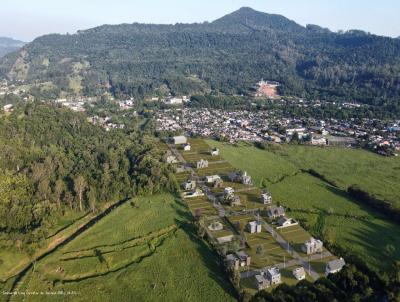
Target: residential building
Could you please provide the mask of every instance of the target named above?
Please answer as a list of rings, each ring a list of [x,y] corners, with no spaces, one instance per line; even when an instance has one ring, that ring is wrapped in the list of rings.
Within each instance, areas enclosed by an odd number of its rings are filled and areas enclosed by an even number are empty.
[[[336,273],[342,270],[342,269],[345,265],[345,262],[343,258],[339,258],[341,259],[337,259],[330,261],[326,264],[326,268],[325,273],[327,275]]]
[[[172,138],[172,141],[174,145],[182,145],[187,144],[187,138],[184,136],[176,136]]]
[[[201,159],[201,160],[196,163],[197,170],[198,169],[208,168],[209,164],[208,160]]]
[[[168,155],[166,159],[166,162],[169,164],[173,164],[178,163],[178,162],[177,158],[173,155]]]
[[[9,113],[7,112],[12,112],[14,108],[14,105],[10,104],[6,104],[8,105],[4,105],[3,108],[4,112]]]
[[[214,183],[219,180],[221,180],[221,177],[218,175],[212,175],[210,176],[206,176],[206,183],[210,184]]]
[[[211,156],[219,156],[219,149],[217,148],[213,148],[210,152]]]
[[[186,151],[191,151],[191,145],[187,143],[185,145],[184,143],[183,150]]]
[[[219,231],[223,230],[223,225],[222,223],[218,221],[215,221],[209,225],[208,228],[209,230],[214,231]]]
[[[302,267],[297,267],[299,268],[295,268],[292,272],[295,278],[300,281],[300,280],[304,280],[306,278],[306,274],[304,268]]]
[[[281,206],[272,206],[268,209],[267,214],[269,218],[277,218],[285,215],[285,211],[283,207]]]
[[[262,226],[260,222],[254,221],[250,221],[246,226],[247,231],[252,234],[257,233],[261,233],[262,229]]]
[[[272,196],[268,193],[263,193],[261,196],[261,202],[265,205],[271,204],[272,202]]]
[[[246,171],[236,171],[229,174],[228,177],[232,182],[238,182],[246,185],[250,185],[252,184],[252,180],[250,175],[248,175]]]
[[[270,281],[272,286],[273,285],[281,283],[281,274],[278,268],[274,267],[272,268],[267,269],[266,273],[267,275],[267,277]]]
[[[320,240],[319,240],[312,237],[302,245],[302,251],[308,255],[322,252],[323,250],[323,242]]]
[[[271,282],[270,281],[267,277],[265,273],[261,272],[263,273],[255,275],[255,285],[258,291],[264,290],[270,287],[271,286]]]
[[[311,140],[311,144],[317,146],[326,146],[327,144],[327,139],[323,136],[316,135],[312,135]]]
[[[226,259],[228,263],[228,266],[234,269],[234,270],[238,270],[241,267],[246,267],[250,266],[251,262],[251,257],[244,251],[240,251],[233,254],[230,254],[226,256]]]
[[[193,198],[203,196],[205,195],[201,190],[197,188],[197,189],[192,190],[191,192],[185,193],[183,195],[184,198]]]
[[[290,218],[284,217],[286,216],[281,216],[278,220],[278,225],[283,228],[283,227],[287,227],[292,225],[292,219]]]
[[[196,187],[196,181],[192,180],[189,180],[184,183],[183,184],[183,189],[187,191],[192,190],[194,190]]]
[[[233,195],[235,191],[234,190],[232,187],[226,187],[224,190],[224,195],[228,196],[229,195]]]

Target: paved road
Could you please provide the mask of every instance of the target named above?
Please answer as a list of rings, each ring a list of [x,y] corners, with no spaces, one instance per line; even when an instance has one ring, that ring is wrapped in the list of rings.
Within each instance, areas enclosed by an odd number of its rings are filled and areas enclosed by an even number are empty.
[[[254,276],[258,274],[262,271],[265,271],[270,268],[275,267],[282,269],[287,267],[291,267],[300,264],[299,260],[293,259],[292,260],[285,262],[279,263],[272,266],[265,267],[261,269],[243,272],[241,272],[241,278],[246,278]]]
[[[318,273],[310,266],[308,261],[308,257],[306,257],[306,260],[298,254],[282,236],[267,223],[264,219],[260,218],[260,220],[262,223],[264,227],[274,238],[281,246],[282,248],[292,255],[306,271],[307,271],[314,281],[318,279],[320,277]]]

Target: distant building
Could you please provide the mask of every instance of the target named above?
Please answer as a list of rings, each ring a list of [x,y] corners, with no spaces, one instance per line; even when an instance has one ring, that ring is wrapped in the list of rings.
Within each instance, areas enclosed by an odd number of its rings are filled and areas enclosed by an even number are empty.
[[[311,140],[311,144],[315,146],[325,146],[327,145],[327,141],[325,137],[323,136],[316,135],[312,135]]]
[[[278,221],[278,224],[281,228],[288,227],[292,225],[292,219],[290,218],[284,217],[286,216],[281,216]]]
[[[295,278],[300,281],[300,280],[304,280],[306,278],[306,274],[304,268],[302,267],[297,267],[299,268],[295,268],[292,272]]]
[[[272,202],[272,196],[268,193],[263,193],[261,196],[261,202],[265,205],[271,204]]]
[[[190,151],[191,149],[191,145],[187,143],[183,146],[183,150],[186,151]]]
[[[219,180],[221,180],[221,177],[218,175],[212,175],[210,176],[206,176],[206,183],[210,184],[214,183]]]
[[[277,218],[285,215],[285,211],[283,207],[281,206],[272,206],[267,212],[268,217],[271,218]]]
[[[183,196],[185,198],[193,198],[203,196],[205,195],[201,190],[197,188],[198,189],[195,189],[188,193],[184,193]]]
[[[6,104],[8,105],[4,105],[3,108],[4,112],[9,113],[7,112],[12,112],[14,109],[14,105],[10,104]]]
[[[246,171],[236,171],[229,174],[228,177],[232,182],[238,182],[246,185],[250,185],[252,184],[252,180],[250,175],[248,175]]]
[[[213,148],[210,152],[211,156],[219,156],[219,149],[217,148]]]
[[[173,155],[168,155],[166,159],[166,162],[169,164],[173,164],[178,163],[178,162],[177,158]]]
[[[339,258],[341,259],[337,259],[330,261],[326,264],[326,268],[325,273],[327,275],[331,274],[336,273],[342,270],[342,269],[345,265],[345,262],[343,258]]]
[[[267,272],[266,271],[267,277],[270,281],[272,285],[281,283],[281,274],[278,268],[275,267],[268,269]]]
[[[235,193],[233,192],[235,192],[233,188],[229,187],[226,187],[224,190],[224,194],[227,195],[231,195]]]
[[[178,145],[182,145],[187,144],[187,138],[184,136],[176,136],[172,138],[172,140],[173,144]]]
[[[353,146],[357,144],[357,140],[351,137],[332,136],[328,136],[327,139],[327,145],[332,146]]]
[[[264,290],[270,287],[271,286],[271,282],[270,281],[267,277],[266,274],[262,273],[261,274],[255,275],[255,285],[258,291]]]
[[[254,221],[250,221],[246,226],[247,231],[252,234],[257,233],[261,233],[262,229],[262,226],[260,222]]]
[[[192,190],[194,190],[196,187],[196,181],[192,180],[189,180],[184,183],[183,184],[183,189],[187,191]]]
[[[323,250],[323,242],[312,237],[302,245],[302,251],[308,255],[322,252]]]
[[[233,254],[229,254],[226,256],[226,260],[229,267],[235,270],[237,270],[241,267],[246,267],[250,266],[251,262],[251,257],[244,251],[240,251]]]
[[[216,221],[212,223],[208,226],[208,228],[209,230],[214,231],[220,231],[224,229],[223,224],[221,222],[217,221]]]
[[[197,170],[198,169],[208,168],[209,164],[208,160],[201,159],[201,160],[196,163]]]

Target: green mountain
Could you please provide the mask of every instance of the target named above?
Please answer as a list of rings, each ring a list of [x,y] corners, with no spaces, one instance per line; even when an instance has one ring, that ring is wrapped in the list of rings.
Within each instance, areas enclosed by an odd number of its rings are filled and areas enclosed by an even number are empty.
[[[51,81],[55,92],[64,91],[68,93],[91,95],[108,91],[118,96],[122,94],[137,96],[151,95],[155,93],[192,94],[212,91],[229,94],[249,93],[256,82],[262,78],[282,82],[281,94],[308,97],[354,100],[377,105],[397,105],[400,94],[400,40],[368,34],[362,31],[354,30],[343,33],[335,33],[315,25],[304,27],[282,16],[263,13],[247,8],[242,8],[211,23],[163,25],[137,24],[105,25],[70,35],[49,35],[38,38],[21,50],[8,55],[0,61],[0,76],[29,83]]]
[[[7,54],[15,51],[24,46],[26,43],[21,41],[15,40],[11,38],[4,37],[0,37],[0,57],[1,57]]]

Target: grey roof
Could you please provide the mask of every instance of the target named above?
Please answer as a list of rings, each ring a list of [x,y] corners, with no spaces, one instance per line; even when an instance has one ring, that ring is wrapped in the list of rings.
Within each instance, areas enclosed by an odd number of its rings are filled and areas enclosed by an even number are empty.
[[[339,258],[341,259],[336,259],[328,262],[328,268],[332,271],[340,269],[342,269],[345,264],[345,262],[343,258]]]
[[[246,258],[248,257],[248,254],[244,251],[240,251],[236,253],[237,256],[241,258],[243,257]]]
[[[255,275],[255,279],[256,279],[258,283],[262,283],[262,282],[266,281],[265,277],[262,275]]]
[[[237,259],[235,255],[231,254],[230,254],[226,256],[226,259],[229,261],[235,261]]]

